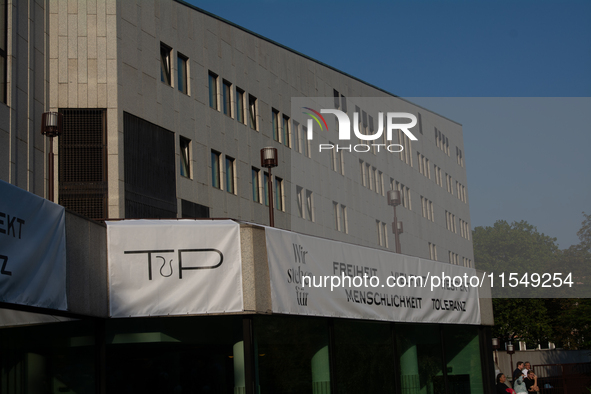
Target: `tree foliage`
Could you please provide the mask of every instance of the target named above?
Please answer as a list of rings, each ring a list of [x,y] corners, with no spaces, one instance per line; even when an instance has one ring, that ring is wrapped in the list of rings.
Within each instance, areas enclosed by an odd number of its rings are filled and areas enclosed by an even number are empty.
[[[567,267],[568,272],[573,272],[573,280],[578,284],[577,293],[581,288],[580,294],[587,294],[591,276],[587,273],[591,264],[591,215],[583,213],[584,218],[581,228],[577,233],[581,242],[563,250],[559,250],[556,239],[538,232],[536,227],[524,221],[509,223],[502,220],[497,221],[492,227],[478,227],[474,229],[473,236],[475,263],[476,268],[496,274],[516,272],[519,276],[527,272],[552,272]],[[492,334],[506,341],[522,340],[532,345],[549,341],[557,343],[561,347],[572,349],[591,349],[591,298],[543,298],[550,297],[573,296],[573,291],[562,293],[560,288],[553,292],[540,288],[527,291],[523,297],[507,288],[501,289],[497,281],[493,290],[493,306],[495,322]]]

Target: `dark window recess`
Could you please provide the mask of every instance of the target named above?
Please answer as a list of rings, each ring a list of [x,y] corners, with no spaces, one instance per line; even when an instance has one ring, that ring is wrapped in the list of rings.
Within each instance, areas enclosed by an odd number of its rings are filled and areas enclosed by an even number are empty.
[[[107,194],[106,139],[106,111],[102,109],[59,109],[63,116],[63,132],[59,139],[59,204],[81,215],[94,219],[107,218]]]
[[[209,207],[205,206],[185,200],[181,200],[182,218],[210,218]]]
[[[174,133],[128,113],[124,113],[124,160],[125,200],[125,218],[177,218],[176,188],[175,181],[175,146]]]

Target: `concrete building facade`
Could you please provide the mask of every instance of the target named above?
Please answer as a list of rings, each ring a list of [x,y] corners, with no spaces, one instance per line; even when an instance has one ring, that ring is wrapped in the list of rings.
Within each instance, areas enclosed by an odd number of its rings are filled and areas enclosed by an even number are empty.
[[[186,3],[178,0],[0,0],[0,57],[3,94],[0,98],[0,179],[43,198],[48,196],[49,171],[54,175],[55,202],[65,207],[67,311],[0,301],[0,393],[49,392],[158,392],[283,393],[300,392],[487,393],[492,389],[490,327],[493,323],[491,300],[477,300],[477,319],[468,324],[447,324],[443,321],[371,320],[337,317],[331,314],[312,316],[274,312],[266,235],[270,202],[274,205],[276,227],[322,240],[353,244],[360,251],[370,248],[393,252],[392,209],[385,200],[388,190],[400,190],[402,201],[396,213],[403,226],[400,261],[417,257],[469,268],[474,266],[462,127],[455,122]],[[108,252],[105,219],[147,219],[229,218],[239,222],[243,308],[238,312],[201,315],[115,318],[110,315]],[[415,115],[414,141],[398,129],[390,142],[404,148],[399,152],[318,151],[318,143],[341,143],[334,120],[327,115],[327,132],[313,128],[314,145],[306,138],[308,127],[295,98],[311,99],[357,118],[361,134],[372,135],[378,124],[378,110],[364,101],[369,98],[393,106],[387,110]],[[49,142],[40,134],[42,113],[50,111],[63,114],[63,131],[54,144],[55,168],[48,167]],[[269,146],[278,149],[279,165],[273,169],[273,201],[267,201],[267,171],[261,167],[260,149]]]
[[[64,111],[66,133],[73,135],[93,121],[95,133],[69,140],[56,138],[54,176],[57,202],[92,218],[169,217],[197,216],[226,217],[268,224],[268,212],[261,189],[259,202],[253,201],[253,168],[260,171],[259,189],[264,187],[259,150],[266,145],[278,148],[280,163],[273,173],[282,180],[282,208],[274,210],[278,227],[372,247],[395,249],[391,227],[392,209],[386,203],[386,190],[400,188],[404,202],[396,211],[405,228],[401,240],[403,253],[458,265],[473,266],[473,256],[462,130],[460,125],[233,24],[181,2],[99,1],[8,2],[7,25],[7,98],[2,108],[2,179],[42,196],[46,194],[46,140],[39,132],[42,111]],[[303,152],[303,124],[297,124],[290,104],[293,97],[336,97],[339,107],[352,116],[358,109],[362,129],[378,118],[371,108],[364,108],[356,98],[369,97],[391,99],[397,108],[416,115],[420,122],[412,129],[419,139],[411,142],[401,133],[392,139],[406,148],[403,153],[366,154],[344,151],[335,166],[329,152]],[[170,161],[154,179],[125,179],[135,177],[133,165],[141,159],[134,156],[125,161],[126,151],[149,151],[151,142],[143,134],[126,141],[126,118],[128,128],[150,126],[173,137],[156,151],[167,156],[152,159],[152,165],[159,160]],[[291,156],[308,154],[313,165],[330,179],[342,177],[343,191],[338,196],[322,186],[324,177],[319,176],[302,185],[291,184]],[[297,186],[314,194],[313,220],[298,217],[295,207]],[[232,191],[222,181],[216,188],[211,153],[217,154],[219,177],[233,177]],[[165,193],[146,184],[159,177],[170,182]],[[273,137],[273,116],[278,116],[278,138]],[[280,141],[285,126],[288,141]],[[94,206],[80,210],[77,205]],[[337,141],[336,132],[329,140]]]

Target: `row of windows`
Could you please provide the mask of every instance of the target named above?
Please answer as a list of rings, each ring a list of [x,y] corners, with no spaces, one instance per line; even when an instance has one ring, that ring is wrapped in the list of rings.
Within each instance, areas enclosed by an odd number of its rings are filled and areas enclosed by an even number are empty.
[[[437,249],[436,245],[429,242],[429,258],[432,260],[437,261]],[[448,254],[450,264],[459,265],[459,258],[460,256],[456,253],[449,251]],[[473,268],[472,260],[464,257],[462,257],[462,265],[465,267]]]
[[[369,164],[364,162],[360,159],[361,178],[361,182],[363,186],[368,188],[373,191],[384,196],[386,192],[384,182],[383,172],[378,170],[374,167]]]
[[[209,70],[208,75],[209,99],[209,106],[213,109],[220,111],[229,117],[235,119],[240,123],[250,126],[251,129],[258,130],[258,101],[256,97],[250,94],[247,95],[246,92],[238,87],[234,87],[232,83],[222,78]],[[221,83],[221,94],[219,94],[220,81]]]
[[[348,234],[348,220],[347,207],[344,205],[333,201],[334,225],[334,230]]]
[[[419,170],[419,173],[430,179],[431,179],[430,163],[428,159],[417,151],[417,158]]]
[[[467,203],[466,194],[466,190],[465,186],[464,186],[457,181],[456,182],[456,188],[458,199],[459,199],[465,203]]]
[[[449,254],[449,258],[450,264],[459,265],[459,255],[450,251]],[[465,257],[462,257],[462,266],[470,268],[474,268],[472,264],[472,260]]]
[[[459,219],[460,225],[460,232],[462,237],[468,239],[466,240],[470,240],[470,231],[469,224],[465,221],[461,219]]]
[[[293,121],[293,127],[295,140],[294,141],[294,148],[296,152],[300,153],[309,158],[311,158],[311,145],[310,141],[307,137],[307,127],[302,125],[295,121]],[[344,163],[341,150],[341,163],[343,164],[342,171],[343,176],[344,174]]]
[[[400,191],[401,201],[401,206],[402,206],[412,211],[411,197],[409,188],[397,181],[391,178],[390,182],[391,184],[391,189]]]
[[[421,195],[422,215],[422,216],[433,222],[435,221],[434,218],[434,209],[433,202],[422,196]]]
[[[272,109],[272,116],[273,138],[274,140],[283,144],[287,147],[291,148],[291,139],[290,118],[284,114],[281,115],[279,111],[273,108]]]
[[[163,43],[160,43],[160,53],[161,75],[161,81],[169,86],[173,87],[173,72],[172,68],[173,52],[172,48]],[[177,52],[177,83],[176,83],[178,90],[185,94],[189,95],[189,62],[187,57],[179,52]]]
[[[226,191],[232,194],[237,194],[235,177],[236,165],[235,159],[226,155],[224,160],[221,153],[211,150],[211,183],[213,187]]]
[[[449,263],[455,265],[459,265],[459,255],[456,253],[450,251],[448,252],[449,258]]]
[[[455,215],[449,212],[450,211],[445,211],[446,215],[446,229],[452,232],[457,233],[457,229],[455,219]]]
[[[449,140],[448,139],[441,131],[436,128],[435,129],[435,136],[436,146],[449,156],[450,156],[449,144]]]
[[[315,221],[314,208],[314,196],[313,192],[302,187],[296,185],[296,194],[298,210],[298,217],[314,222]]]
[[[236,160],[228,155],[223,155],[219,152],[211,150],[211,183],[213,187],[226,191],[237,196]],[[252,166],[251,173],[252,196],[254,202],[263,204],[269,206],[269,175],[267,171],[263,173],[258,169]],[[285,212],[284,195],[284,184],[283,179],[272,175],[274,208]]]

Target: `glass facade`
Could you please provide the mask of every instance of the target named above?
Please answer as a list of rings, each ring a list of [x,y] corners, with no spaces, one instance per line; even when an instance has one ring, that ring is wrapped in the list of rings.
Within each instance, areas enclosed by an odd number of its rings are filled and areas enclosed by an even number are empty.
[[[41,393],[192,393],[265,394],[300,393],[323,394],[333,393],[484,394],[483,364],[484,328],[475,326],[424,324],[408,324],[314,317],[274,315],[233,315],[229,316],[208,316],[112,319],[93,319],[0,329],[0,394]]]

